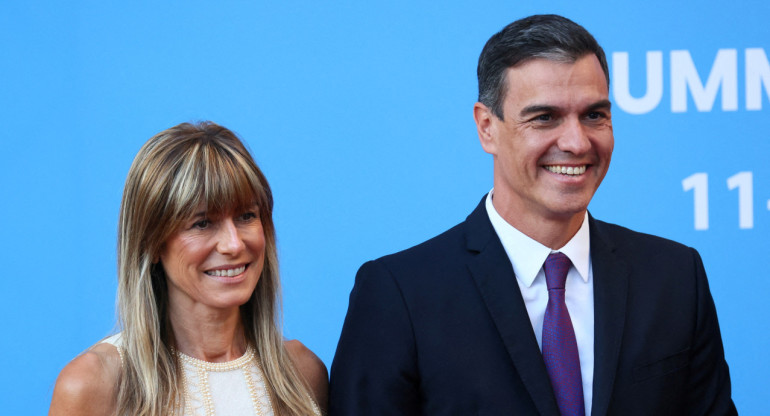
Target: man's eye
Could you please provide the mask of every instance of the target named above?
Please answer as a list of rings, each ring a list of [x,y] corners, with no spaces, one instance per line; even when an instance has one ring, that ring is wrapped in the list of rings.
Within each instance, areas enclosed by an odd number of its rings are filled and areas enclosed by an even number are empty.
[[[604,117],[604,114],[600,112],[590,112],[589,114],[588,112],[587,118],[592,120],[596,120],[600,119]]]
[[[551,121],[552,119],[552,118],[551,114],[542,114],[535,117],[536,122],[537,121]]]

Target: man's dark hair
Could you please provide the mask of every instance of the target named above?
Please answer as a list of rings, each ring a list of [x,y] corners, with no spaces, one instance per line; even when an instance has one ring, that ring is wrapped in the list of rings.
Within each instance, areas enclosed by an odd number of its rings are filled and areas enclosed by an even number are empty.
[[[587,54],[595,54],[599,61],[604,72],[609,88],[609,73],[605,53],[591,34],[580,25],[564,17],[556,15],[534,15],[513,22],[491,37],[487,42],[480,55],[477,70],[479,89],[478,101],[488,107],[499,119],[504,120],[503,104],[507,91],[506,70],[531,59],[540,58],[562,62],[573,63]]]

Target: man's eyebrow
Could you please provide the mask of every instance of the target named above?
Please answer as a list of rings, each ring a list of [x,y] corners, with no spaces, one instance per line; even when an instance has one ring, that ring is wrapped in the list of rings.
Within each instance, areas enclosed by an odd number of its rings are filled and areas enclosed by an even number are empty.
[[[519,116],[523,117],[529,115],[537,113],[546,113],[555,112],[559,109],[556,106],[542,105],[535,104],[535,105],[526,106],[520,111]]]
[[[598,109],[602,109],[611,110],[611,102],[608,100],[601,100],[589,106],[588,106],[587,110],[588,112],[593,111]]]
[[[557,112],[561,109],[557,106],[536,104],[527,106],[522,109],[519,114],[520,117],[524,117],[530,115],[540,113],[552,113]],[[600,109],[611,110],[611,102],[608,100],[601,100],[590,105],[586,108],[586,112],[594,111]]]

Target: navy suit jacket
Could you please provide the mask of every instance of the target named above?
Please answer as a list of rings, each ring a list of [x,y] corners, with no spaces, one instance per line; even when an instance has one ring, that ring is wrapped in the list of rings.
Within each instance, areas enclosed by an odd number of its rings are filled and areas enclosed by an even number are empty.
[[[510,262],[490,222],[483,200],[464,222],[419,246],[366,263],[360,268],[350,298],[349,308],[331,370],[330,416],[411,415],[559,415],[558,409],[547,372]],[[595,335],[592,415],[720,415],[737,414],[731,398],[731,387],[716,314],[701,259],[695,250],[674,242],[589,218],[594,286]]]

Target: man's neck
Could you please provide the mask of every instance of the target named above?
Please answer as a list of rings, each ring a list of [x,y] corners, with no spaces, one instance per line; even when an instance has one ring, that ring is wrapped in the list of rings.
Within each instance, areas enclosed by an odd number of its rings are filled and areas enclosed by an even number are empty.
[[[495,209],[504,220],[519,231],[536,241],[553,250],[557,250],[564,246],[577,232],[580,228],[584,220],[586,211],[583,211],[562,216],[553,216],[537,215],[522,209],[517,209],[500,201],[500,198],[493,198],[493,204]]]

